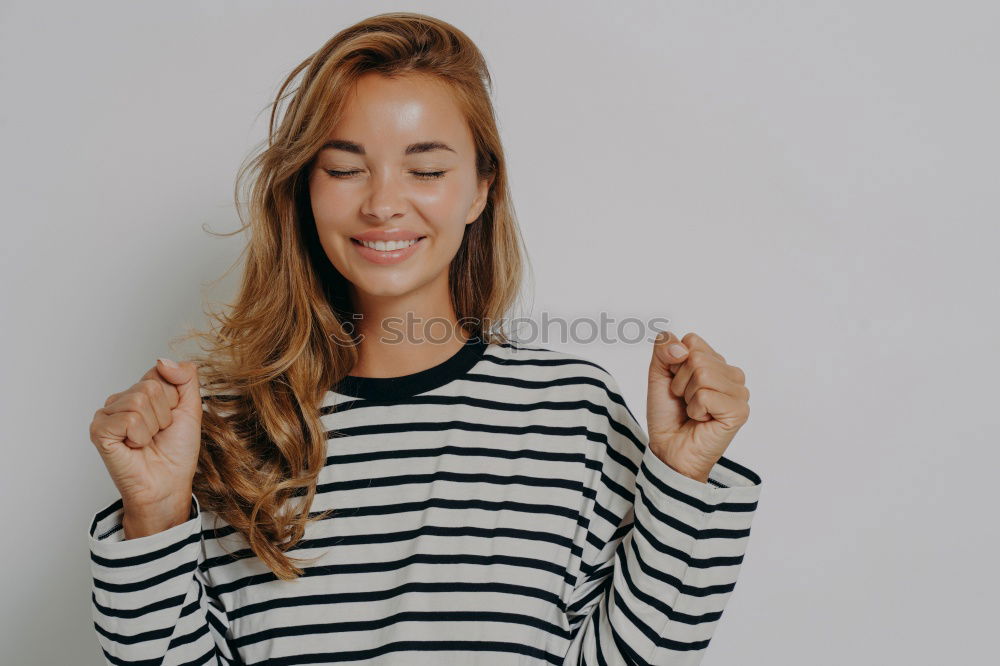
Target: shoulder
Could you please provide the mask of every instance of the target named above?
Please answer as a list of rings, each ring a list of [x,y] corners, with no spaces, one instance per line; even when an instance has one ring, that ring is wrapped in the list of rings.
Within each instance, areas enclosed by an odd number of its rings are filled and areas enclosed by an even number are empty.
[[[606,386],[616,383],[608,371],[602,366],[587,356],[539,345],[516,342],[490,343],[484,358],[490,362],[487,370],[497,369],[518,372],[526,376],[534,375],[539,377],[560,378],[578,377],[594,380]]]
[[[628,411],[618,381],[603,365],[588,354],[580,354],[530,343],[509,342],[491,344],[485,356],[488,361],[480,370],[504,382],[516,383],[527,388],[544,389],[554,400],[585,400],[599,407],[599,411],[606,409]]]

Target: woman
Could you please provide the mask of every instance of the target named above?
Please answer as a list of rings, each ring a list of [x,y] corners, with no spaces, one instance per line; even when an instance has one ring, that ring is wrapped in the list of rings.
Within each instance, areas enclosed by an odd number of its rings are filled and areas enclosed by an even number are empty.
[[[193,664],[269,663],[693,664],[700,661],[734,585],[761,487],[757,474],[721,456],[748,414],[745,376],[696,335],[660,335],[650,359],[647,438],[623,400],[617,382],[601,366],[567,353],[516,344],[487,325],[507,313],[520,285],[522,256],[483,59],[468,37],[447,23],[417,13],[377,15],[341,32],[290,73],[274,103],[268,147],[255,159],[247,262],[239,294],[218,330],[202,334],[210,353],[180,364],[161,358],[135,386],[109,397],[91,424],[91,437],[122,497],[95,515],[90,531],[95,626],[108,663]],[[304,75],[278,123],[278,106],[298,73]]]

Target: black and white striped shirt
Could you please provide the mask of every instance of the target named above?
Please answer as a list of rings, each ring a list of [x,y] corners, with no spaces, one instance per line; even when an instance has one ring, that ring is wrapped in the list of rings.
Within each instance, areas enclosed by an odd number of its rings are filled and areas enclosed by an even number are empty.
[[[325,395],[321,414],[329,433],[328,456],[311,510],[337,509],[330,518],[309,523],[304,539],[290,555],[317,558],[297,581],[280,581],[248,548],[242,536],[194,502],[190,521],[144,538],[122,540],[120,499],[96,514],[89,532],[93,579],[93,619],[107,663],[151,665],[204,664],[520,664],[699,664],[737,581],[762,483],[756,472],[722,457],[705,484],[678,473],[654,455],[612,376],[599,365],[566,352],[472,339],[447,361],[426,370],[399,378],[348,378]]]

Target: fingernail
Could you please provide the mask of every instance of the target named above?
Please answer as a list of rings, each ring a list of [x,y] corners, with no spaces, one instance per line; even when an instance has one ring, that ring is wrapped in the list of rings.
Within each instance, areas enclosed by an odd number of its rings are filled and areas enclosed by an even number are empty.
[[[658,332],[655,338],[655,343],[659,343],[663,341],[664,340],[666,336],[664,332],[660,331],[661,332]]]
[[[669,345],[668,350],[672,356],[677,357],[681,357],[687,353],[687,349],[682,345],[676,343]]]
[[[178,364],[174,361],[168,358],[159,357],[157,360],[167,367],[174,368],[179,368]]]

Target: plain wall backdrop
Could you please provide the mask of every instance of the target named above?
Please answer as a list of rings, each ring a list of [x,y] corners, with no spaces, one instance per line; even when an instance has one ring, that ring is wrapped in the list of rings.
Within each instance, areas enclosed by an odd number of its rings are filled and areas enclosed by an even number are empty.
[[[264,136],[267,108],[286,72],[339,30],[369,15],[403,9],[445,18],[474,39],[489,61],[516,206],[534,274],[528,290],[532,316],[668,318],[678,336],[694,330],[747,374],[753,410],[726,455],[760,473],[765,484],[739,581],[703,663],[707,666],[971,663],[992,653],[997,621],[997,494],[1000,352],[996,293],[1000,178],[999,5],[989,2],[509,2],[4,2],[0,7],[0,199],[3,203],[2,284],[4,542],[0,663],[85,666],[103,663],[90,616],[88,529],[93,514],[117,496],[88,435],[89,421],[108,395],[132,385],[187,325],[203,327],[202,297],[225,299],[236,285],[235,276],[209,287],[240,253],[244,237],[216,238],[204,232],[236,229],[232,190],[237,167]],[[607,366],[643,424],[650,344],[590,345],[552,339],[549,343]]]

